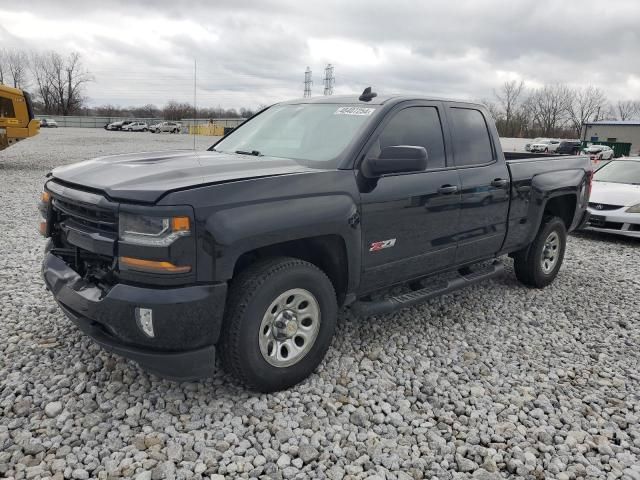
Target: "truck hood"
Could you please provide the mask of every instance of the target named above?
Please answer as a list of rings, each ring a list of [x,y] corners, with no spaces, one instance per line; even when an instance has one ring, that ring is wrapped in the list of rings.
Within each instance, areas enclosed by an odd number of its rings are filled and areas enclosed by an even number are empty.
[[[223,183],[261,177],[312,172],[317,170],[301,165],[293,160],[269,157],[262,157],[206,151],[202,152],[190,151],[163,151],[161,152],[147,152],[101,157],[57,168],[52,171],[53,178],[75,185],[103,191],[111,198],[116,199],[150,203],[156,201],[167,192],[207,184]]]
[[[608,182],[593,181],[592,190],[590,197],[590,202],[613,205],[628,206],[632,206],[640,203],[640,185],[627,184]]]

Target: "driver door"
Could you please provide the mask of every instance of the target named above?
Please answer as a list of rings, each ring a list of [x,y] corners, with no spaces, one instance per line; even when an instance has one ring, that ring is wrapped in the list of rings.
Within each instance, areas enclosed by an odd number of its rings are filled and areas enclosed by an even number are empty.
[[[386,175],[374,180],[368,188],[361,188],[361,202],[363,267],[361,289],[363,293],[421,276],[454,264],[456,251],[456,235],[461,202],[459,175],[448,160],[449,141],[445,134],[443,108],[440,102],[411,102],[399,106],[388,115],[366,146],[364,158],[376,157],[384,147],[400,145],[421,146],[427,150],[427,170],[419,172]]]

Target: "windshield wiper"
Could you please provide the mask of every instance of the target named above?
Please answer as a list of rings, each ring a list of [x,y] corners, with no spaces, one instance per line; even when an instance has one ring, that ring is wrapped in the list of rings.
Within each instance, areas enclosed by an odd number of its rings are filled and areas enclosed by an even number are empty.
[[[255,150],[250,151],[236,150],[235,152],[236,154],[249,155],[258,156],[262,156],[262,155],[259,151]]]

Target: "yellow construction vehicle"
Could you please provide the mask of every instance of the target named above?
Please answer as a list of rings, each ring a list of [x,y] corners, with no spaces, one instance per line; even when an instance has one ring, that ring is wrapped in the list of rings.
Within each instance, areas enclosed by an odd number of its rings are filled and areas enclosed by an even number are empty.
[[[39,134],[40,124],[34,117],[31,100],[29,94],[21,90],[3,85],[0,85],[0,151],[23,139]]]

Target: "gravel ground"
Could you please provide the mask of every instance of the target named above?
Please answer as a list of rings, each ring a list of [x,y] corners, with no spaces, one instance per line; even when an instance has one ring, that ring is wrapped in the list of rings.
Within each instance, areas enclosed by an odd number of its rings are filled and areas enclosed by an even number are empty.
[[[361,320],[342,312],[334,341],[325,361],[311,378],[291,390],[266,396],[247,392],[222,372],[206,382],[174,384],[141,371],[136,365],[101,350],[67,321],[44,288],[38,272],[44,241],[36,234],[36,200],[49,167],[107,153],[189,147],[192,141],[188,136],[124,133],[74,129],[44,130],[39,136],[0,153],[0,405],[0,476],[11,478],[183,478],[352,478],[388,479],[609,478],[640,479],[640,268],[639,241],[584,234],[571,236],[564,265],[556,282],[545,290],[531,290],[518,285],[509,266],[505,277],[395,314]],[[199,138],[202,149],[212,140]]]

